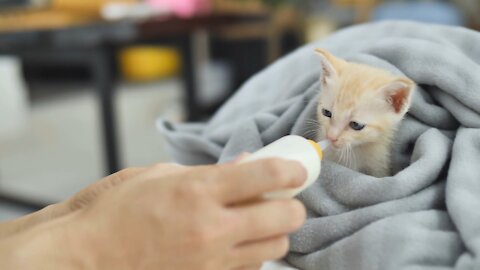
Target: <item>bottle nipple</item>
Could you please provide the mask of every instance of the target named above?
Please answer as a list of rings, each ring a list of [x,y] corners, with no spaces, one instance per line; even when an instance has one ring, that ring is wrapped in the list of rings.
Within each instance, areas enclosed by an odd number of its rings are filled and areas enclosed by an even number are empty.
[[[329,140],[323,140],[316,143],[320,146],[320,147],[323,151],[324,150],[330,146],[331,145],[331,141]]]

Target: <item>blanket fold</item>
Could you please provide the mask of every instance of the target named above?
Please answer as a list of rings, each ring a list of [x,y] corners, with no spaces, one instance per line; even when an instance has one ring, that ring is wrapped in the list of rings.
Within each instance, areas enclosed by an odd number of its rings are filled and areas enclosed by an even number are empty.
[[[370,270],[401,269],[480,269],[480,34],[463,28],[399,21],[365,24],[344,29],[323,40],[305,46],[278,61],[245,83],[208,123],[174,125],[164,121],[159,125],[169,144],[175,160],[185,164],[202,164],[228,161],[244,151],[254,151],[287,134],[294,134],[314,138],[316,129],[316,107],[320,85],[318,81],[320,73],[319,61],[312,51],[317,47],[325,48],[340,58],[377,67],[408,76],[418,84],[411,109],[399,128],[392,151],[394,175],[381,179],[362,174],[325,160],[319,181],[297,197],[307,206],[308,216],[306,224],[291,236],[291,249],[286,261],[300,269]]]

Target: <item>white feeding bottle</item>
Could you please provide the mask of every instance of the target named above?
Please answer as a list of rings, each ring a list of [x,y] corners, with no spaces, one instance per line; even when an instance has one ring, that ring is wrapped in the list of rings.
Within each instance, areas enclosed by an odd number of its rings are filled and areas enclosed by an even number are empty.
[[[266,199],[273,199],[292,198],[315,182],[319,177],[321,170],[321,162],[323,158],[323,150],[329,146],[329,141],[322,141],[318,143],[296,135],[288,135],[270,144],[250,155],[239,163],[245,163],[267,158],[282,158],[282,159],[298,161],[303,165],[307,172],[307,179],[301,187],[266,193],[262,196]]]

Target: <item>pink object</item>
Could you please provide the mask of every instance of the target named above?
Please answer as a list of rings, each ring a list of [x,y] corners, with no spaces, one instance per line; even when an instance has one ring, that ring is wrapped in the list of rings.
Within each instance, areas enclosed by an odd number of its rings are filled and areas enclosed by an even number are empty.
[[[203,14],[209,11],[210,7],[210,0],[147,0],[147,3],[153,7],[162,10],[166,9],[171,11],[175,14],[182,17],[191,17],[199,14]]]

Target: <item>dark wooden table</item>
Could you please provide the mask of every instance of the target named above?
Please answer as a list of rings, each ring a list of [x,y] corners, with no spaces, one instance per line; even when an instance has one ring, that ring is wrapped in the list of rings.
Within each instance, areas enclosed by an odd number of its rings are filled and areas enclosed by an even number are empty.
[[[37,61],[44,64],[67,65],[83,65],[89,68],[101,114],[101,129],[103,133],[103,140],[106,168],[106,173],[113,173],[121,169],[117,136],[116,117],[114,108],[116,79],[114,75],[114,57],[117,50],[128,45],[139,44],[166,43],[178,47],[182,55],[182,75],[185,86],[185,105],[189,122],[199,120],[210,108],[201,107],[198,99],[197,84],[195,77],[195,65],[192,53],[193,49],[192,33],[198,30],[213,31],[217,28],[236,24],[268,21],[268,15],[209,15],[187,19],[182,19],[170,16],[154,18],[143,21],[122,21],[110,23],[104,22],[70,28],[50,30],[42,30],[8,33],[0,33],[0,55],[14,55],[29,61]],[[44,203],[37,203],[27,199],[4,194],[0,190],[0,200],[12,202],[37,209],[43,207]]]

